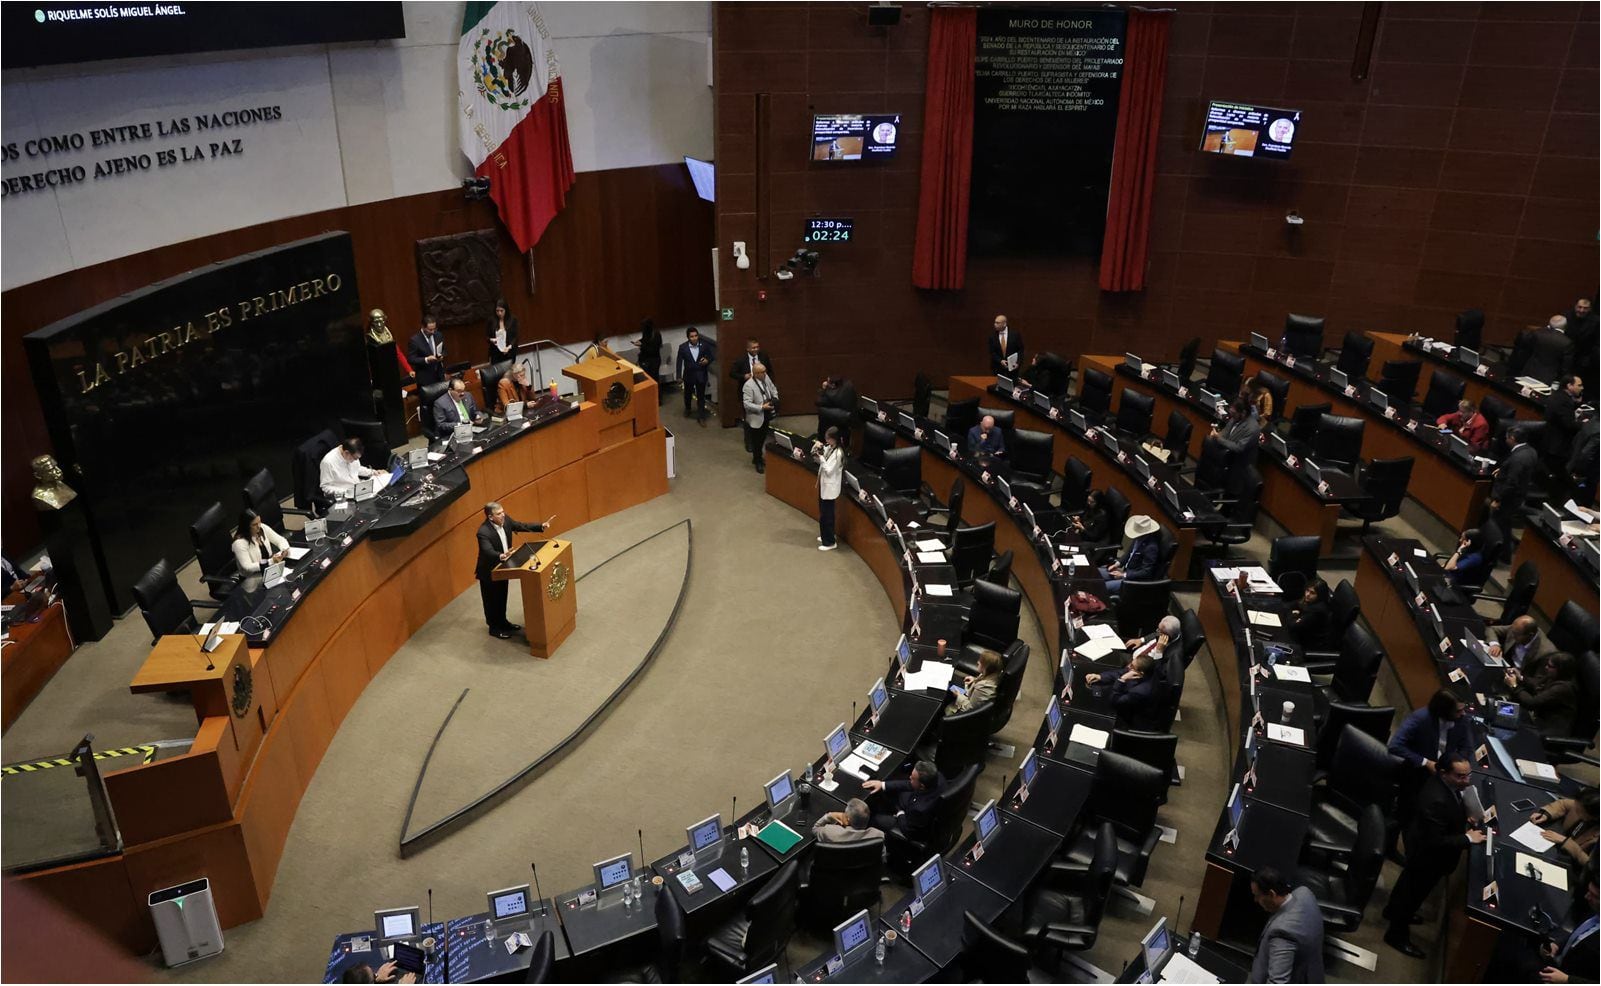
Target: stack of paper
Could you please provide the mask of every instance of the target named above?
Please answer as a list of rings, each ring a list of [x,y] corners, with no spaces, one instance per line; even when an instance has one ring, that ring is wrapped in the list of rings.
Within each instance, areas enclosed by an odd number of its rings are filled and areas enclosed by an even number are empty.
[[[837,764],[836,771],[841,771],[851,775],[860,780],[870,779],[873,769],[871,764],[853,752]]]
[[[1223,982],[1219,977],[1209,972],[1182,952],[1174,950],[1160,968],[1160,979],[1161,983],[1182,984],[1213,984]]]
[[[1571,498],[1564,504],[1564,509],[1572,516],[1589,523],[1593,523],[1593,515],[1577,504],[1575,500]]]
[[[1280,594],[1282,590],[1263,567],[1252,566],[1240,569],[1247,577],[1249,587],[1252,592],[1268,594]]]
[[[1265,726],[1268,738],[1276,741],[1303,746],[1305,745],[1305,734],[1301,728],[1286,726],[1275,723],[1270,723]]]
[[[1091,639],[1084,642],[1074,645],[1074,650],[1077,655],[1087,660],[1097,661],[1107,656],[1115,650],[1119,649],[1120,645],[1104,639]]]
[[[1511,833],[1510,838],[1537,854],[1541,854],[1554,847],[1553,843],[1548,842],[1544,837],[1542,827],[1532,822],[1527,822]]]
[[[310,553],[311,548],[305,547],[291,546],[288,550],[288,555],[290,560],[297,561],[303,558]]]
[[[1249,621],[1254,625],[1272,627],[1282,627],[1282,621],[1277,614],[1266,611],[1248,610]]]
[[[1549,394],[1552,389],[1551,385],[1529,376],[1520,376],[1514,379],[1517,384],[1539,394]]]
[[[1519,851],[1515,856],[1515,864],[1518,874],[1534,879],[1540,883],[1552,886],[1565,892],[1569,886],[1566,868],[1537,858]]]
[[[1074,724],[1068,736],[1069,742],[1076,742],[1099,749],[1105,749],[1110,739],[1110,732],[1103,730],[1095,729],[1083,724]]]
[[[218,632],[223,635],[228,635],[237,634],[239,629],[239,622],[223,622]],[[209,635],[213,627],[218,625],[214,623],[206,623],[200,628],[199,635]]]
[[[1515,765],[1525,778],[1532,777],[1543,780],[1552,781],[1558,780],[1558,775],[1553,765],[1547,763],[1518,758]]]
[[[927,595],[934,597],[950,597],[954,594],[952,586],[940,584],[926,584],[923,587]]]
[[[945,545],[937,539],[931,538],[919,538],[915,542],[918,549],[922,551],[942,551]]]
[[[920,551],[916,553],[917,562],[925,564],[944,564],[946,559],[942,551]]]
[[[924,660],[919,670],[915,672],[908,672],[905,676],[905,690],[912,691],[923,689],[944,690],[950,685],[955,670],[952,664],[929,660]]]
[[[1224,567],[1219,566],[1211,569],[1212,574],[1215,579],[1220,582],[1231,582],[1237,579],[1240,569]]]
[[[1304,668],[1296,666],[1279,664],[1273,667],[1274,674],[1280,680],[1302,682],[1310,682],[1309,672]]]

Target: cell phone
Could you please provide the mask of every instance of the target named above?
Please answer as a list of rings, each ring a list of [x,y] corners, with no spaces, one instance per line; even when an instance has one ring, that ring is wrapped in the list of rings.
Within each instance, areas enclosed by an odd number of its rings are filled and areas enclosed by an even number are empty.
[[[1515,811],[1521,813],[1531,812],[1536,809],[1537,805],[1532,799],[1522,798],[1510,803],[1510,808]]]

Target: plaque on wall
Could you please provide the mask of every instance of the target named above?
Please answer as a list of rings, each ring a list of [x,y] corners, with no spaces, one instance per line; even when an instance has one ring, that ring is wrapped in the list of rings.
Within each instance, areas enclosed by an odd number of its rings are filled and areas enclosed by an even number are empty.
[[[499,235],[496,230],[487,229],[424,239],[416,241],[416,257],[422,311],[434,313],[442,327],[486,322],[493,313],[494,302],[501,296],[501,279],[498,254]]]

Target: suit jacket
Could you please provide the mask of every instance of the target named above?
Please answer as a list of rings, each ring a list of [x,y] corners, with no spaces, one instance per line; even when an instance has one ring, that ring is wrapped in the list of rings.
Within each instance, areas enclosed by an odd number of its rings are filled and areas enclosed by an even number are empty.
[[[1557,652],[1557,647],[1550,641],[1542,630],[1536,628],[1534,635],[1525,648],[1524,654],[1521,659],[1513,652],[1514,647],[1510,625],[1489,627],[1489,640],[1498,644],[1502,647],[1502,657],[1526,673],[1532,673],[1544,664],[1544,659]]]
[[[1098,506],[1088,507],[1078,515],[1083,524],[1083,534],[1084,540],[1092,544],[1104,544],[1108,541],[1110,518],[1105,508]]]
[[[1598,949],[1598,939],[1601,935],[1593,932],[1582,941],[1575,943],[1560,960],[1554,964],[1569,975],[1571,982],[1596,983],[1601,972],[1601,949]],[[1558,945],[1566,944],[1565,940]]]
[[[1415,767],[1423,767],[1423,760],[1436,761],[1444,754],[1438,749],[1440,722],[1431,715],[1425,706],[1409,714],[1388,742],[1388,750],[1391,755],[1399,757]],[[1447,734],[1445,752],[1471,753],[1473,742],[1469,719],[1465,715],[1452,722]]]
[[[1499,466],[1491,488],[1491,499],[1501,502],[1503,511],[1520,509],[1532,484],[1538,457],[1536,451],[1531,445],[1524,443],[1509,453]]]
[[[977,679],[964,695],[959,695],[946,707],[945,714],[950,715],[968,711],[977,706],[994,701],[1000,676],[996,675],[991,677],[982,677]]]
[[[1005,450],[1005,444],[1003,431],[998,425],[992,429],[987,437],[983,434],[982,425],[974,425],[969,430],[967,437],[967,446],[969,453],[975,456],[991,457],[1004,454]]]
[[[462,394],[462,399],[470,415],[467,421],[462,420],[451,391],[447,389],[435,402],[433,410],[437,430],[446,431],[461,423],[471,423],[471,418],[480,412],[470,391]]]
[[[498,534],[493,523],[486,519],[477,530],[478,554],[475,570],[475,576],[480,579],[487,578],[500,563],[500,554],[502,550]],[[506,541],[508,546],[513,544],[512,534],[520,532],[527,533],[538,533],[544,530],[542,524],[516,522],[508,515],[505,519],[504,527],[507,535]]]
[[[858,405],[858,393],[854,384],[849,379],[842,379],[838,387],[820,389],[815,405],[820,409],[831,408],[848,412],[854,412]]]
[[[811,831],[814,837],[820,842],[835,844],[874,841],[882,841],[884,837],[883,831],[871,826],[864,829],[857,829],[839,824],[824,817],[814,822]]]
[[[1570,368],[1574,342],[1563,332],[1546,326],[1534,332],[1531,341],[1531,352],[1521,374],[1547,383],[1554,380]]]
[[[1405,836],[1405,849],[1408,868],[1416,867],[1425,872],[1449,873],[1456,868],[1463,851],[1469,844],[1466,833],[1468,815],[1464,805],[1457,795],[1438,774],[1431,774],[1425,781],[1418,794],[1413,815]]]
[[[654,329],[648,332],[641,332],[638,361],[641,368],[654,370],[659,368],[662,358],[662,351],[663,339],[661,333]]]
[[[1563,462],[1568,455],[1579,427],[1575,412],[1580,403],[1564,387],[1557,387],[1546,400],[1544,409],[1546,425],[1544,430],[1545,446],[1545,456]]]
[[[1014,376],[1025,367],[1023,335],[1014,328],[1008,327],[1007,334],[1007,342],[1004,353],[1000,347],[998,335],[992,331],[989,335],[987,344],[992,373]],[[1018,355],[1018,369],[1014,371],[1007,368],[1004,362],[1005,358],[1014,354]]]
[[[887,780],[884,787],[885,794],[892,795],[894,810],[900,812],[900,832],[911,839],[921,841],[929,834],[940,793],[945,785],[943,779],[920,792],[912,789],[910,778]]]
[[[1133,540],[1120,562],[1125,579],[1139,581],[1153,580],[1163,577],[1158,568],[1160,551],[1159,535],[1153,533]]]
[[[752,428],[761,428],[768,422],[770,412],[764,410],[762,404],[769,401],[777,406],[779,399],[779,392],[770,374],[760,385],[754,376],[743,383],[741,393],[745,424]]]
[[[729,378],[742,387],[750,373],[751,362],[748,353],[742,353],[736,358],[730,358]],[[755,361],[761,363],[767,370],[770,379],[773,375],[774,367],[765,351],[759,349]]]
[[[526,402],[536,399],[539,392],[531,386],[519,386],[508,376],[503,376],[497,385],[497,396],[495,408],[496,412],[503,412],[508,404],[518,402]]]
[[[1315,602],[1303,607],[1298,617],[1292,617],[1288,627],[1295,641],[1305,649],[1326,651],[1336,649],[1339,643],[1332,640],[1333,616],[1327,603]]]
[[[1253,963],[1248,983],[1323,983],[1325,979],[1323,959],[1324,941],[1324,924],[1320,908],[1312,891],[1304,886],[1294,889],[1282,907],[1267,919]]]
[[[508,313],[505,320],[506,336],[506,347],[504,351],[497,349],[494,338],[499,326],[499,320],[492,316],[487,320],[485,330],[488,361],[494,363],[512,359],[518,344],[519,324],[517,317]]]
[[[1248,417],[1239,421],[1230,420],[1220,429],[1219,438],[1223,445],[1235,453],[1234,465],[1236,469],[1243,471],[1244,466],[1252,465],[1257,461],[1260,445],[1259,439],[1262,429],[1261,423],[1255,418]]]
[[[1596,479],[1598,464],[1601,459],[1601,416],[1591,419],[1580,427],[1570,454],[1567,460],[1567,469],[1570,475],[1579,476],[1588,484],[1593,484]]]
[[[445,351],[445,338],[442,332],[435,332],[433,344],[437,347],[439,359],[430,363],[427,358],[435,353],[423,331],[419,331],[410,338],[406,352],[407,358],[412,366],[419,390],[427,384],[444,381]]]
[[[708,360],[704,366],[691,356],[690,345],[687,341],[679,345],[676,360],[676,376],[685,383],[705,384],[709,379],[710,367],[716,360],[716,343],[703,337],[699,340],[700,358]]]
[[[1125,681],[1119,678],[1113,682],[1109,701],[1115,710],[1119,724],[1138,730],[1161,732],[1166,730],[1165,711],[1166,682],[1153,673],[1132,681]]]
[[[1516,689],[1512,690],[1511,697],[1520,703],[1529,714],[1536,729],[1544,736],[1565,737],[1572,732],[1573,724],[1582,697],[1578,683],[1574,679],[1559,680],[1552,678],[1548,666],[1525,678]]]

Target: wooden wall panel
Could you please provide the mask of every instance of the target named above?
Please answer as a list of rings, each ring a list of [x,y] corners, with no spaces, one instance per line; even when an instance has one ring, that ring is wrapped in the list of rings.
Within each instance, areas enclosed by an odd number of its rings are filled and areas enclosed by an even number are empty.
[[[558,534],[578,527],[592,519],[590,512],[586,465],[582,463],[574,463],[536,481],[538,499],[545,516],[556,515],[553,531]]]
[[[126,860],[121,855],[22,876],[15,880],[44,895],[76,916],[95,915],[93,926],[98,933],[137,954],[148,950],[151,936],[148,910],[143,901],[137,901],[130,885]],[[8,889],[14,881],[8,878],[5,885]],[[8,894],[4,906],[9,907],[11,902]]]
[[[148,913],[146,900],[150,892],[205,877],[209,880],[219,919],[224,928],[260,917],[262,910],[257,881],[252,875],[244,857],[242,835],[238,824],[229,822],[177,838],[131,848],[125,854],[129,885],[136,907]]]
[[[499,235],[502,287],[512,312],[520,318],[523,341],[549,337],[564,344],[584,343],[596,336],[634,331],[643,317],[653,317],[660,326],[706,320],[714,314],[711,272],[712,205],[698,198],[682,163],[580,173],[563,212],[555,218],[532,254],[536,275],[531,286],[528,264],[502,229]],[[326,211],[222,233],[110,261],[0,293],[0,413],[7,425],[7,453],[0,467],[6,549],[18,555],[38,545],[40,534],[28,496],[31,487],[28,460],[51,449],[20,342],[22,336],[75,312],[195,268],[332,229],[348,229],[354,240],[362,308],[383,307],[398,335],[414,333],[421,316],[414,247],[416,239],[500,226],[491,202],[466,203],[459,190],[447,190]],[[476,362],[487,355],[481,324],[446,329],[450,350]]]
[[[622,510],[666,492],[666,466],[665,433],[658,430],[609,448],[586,460],[589,513],[597,517]]]
[[[226,784],[223,765],[214,747],[197,749],[192,753],[104,774],[104,782],[125,843],[130,845],[230,821],[232,817],[232,799]],[[229,733],[215,738],[218,745],[233,745],[233,736]]]

